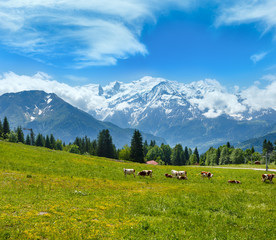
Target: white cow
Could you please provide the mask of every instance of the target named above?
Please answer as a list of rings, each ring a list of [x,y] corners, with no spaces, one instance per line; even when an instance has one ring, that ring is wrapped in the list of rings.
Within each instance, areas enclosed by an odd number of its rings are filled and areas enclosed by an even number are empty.
[[[178,171],[178,176],[185,176],[186,177],[187,172],[185,171]]]
[[[173,177],[177,177],[178,175],[178,171],[174,170],[171,170],[171,174]]]
[[[186,177],[187,172],[185,171],[181,171],[171,170],[171,175],[175,177],[181,176],[185,176]]]
[[[126,168],[123,169],[124,171],[125,176],[128,175],[134,174],[133,175],[135,178],[135,169],[125,169]]]

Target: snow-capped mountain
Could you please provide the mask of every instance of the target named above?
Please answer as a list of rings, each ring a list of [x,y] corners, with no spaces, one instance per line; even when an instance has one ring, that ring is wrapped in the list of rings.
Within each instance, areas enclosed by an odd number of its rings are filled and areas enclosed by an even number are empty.
[[[260,88],[255,85],[241,90],[236,86],[229,90],[224,87],[216,80],[208,79],[185,84],[160,78],[145,77],[139,80],[128,83],[113,82],[105,86],[94,84],[73,87],[53,80],[47,75],[39,73],[31,77],[25,76],[19,76],[13,73],[9,73],[1,80],[0,93],[17,92],[24,90],[41,90],[54,93],[68,103],[90,114],[98,120],[111,122],[123,128],[131,127],[162,137],[173,147],[177,142],[190,147],[197,147],[204,150],[209,147],[223,144],[230,140],[232,144],[267,134],[276,130],[276,81],[272,82],[265,88]],[[37,106],[40,110],[29,110],[42,114],[51,109],[47,109]],[[29,111],[30,121],[38,116]],[[14,84],[10,85],[10,78]]]
[[[275,108],[260,109],[256,108],[248,102],[245,94],[241,92],[235,93],[230,93],[215,80],[208,79],[203,81],[194,82],[190,84],[184,84],[159,78],[145,77],[139,80],[129,83],[113,82],[108,85],[103,87],[99,85],[90,85],[86,88],[94,91],[90,99],[97,99],[98,103],[97,106],[87,109],[88,112],[98,119],[111,122],[121,127],[129,127],[138,128],[142,130],[164,138],[173,145],[179,142],[192,147],[216,145],[230,141],[238,142],[252,137],[259,136],[273,130],[273,127],[276,122],[276,95],[275,98]]]

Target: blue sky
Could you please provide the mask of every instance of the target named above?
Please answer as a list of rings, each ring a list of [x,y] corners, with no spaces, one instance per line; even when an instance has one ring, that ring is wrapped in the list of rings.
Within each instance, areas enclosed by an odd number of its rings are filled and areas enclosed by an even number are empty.
[[[185,83],[196,81],[207,78],[215,79],[228,88],[238,85],[242,87],[249,87],[257,81],[262,84],[267,84],[262,80],[276,81],[276,5],[275,0],[250,1],[246,0],[220,1],[214,0],[206,1],[200,0],[196,1],[170,0],[130,0],[126,1],[118,0],[104,0],[100,1],[92,0],[67,1],[57,0],[32,1],[28,0],[7,0],[0,3],[0,74],[10,71],[20,75],[33,75],[37,72],[45,72],[58,81],[74,86],[92,83],[100,83],[104,85],[112,81],[118,81],[129,82],[147,76],[160,77]]]

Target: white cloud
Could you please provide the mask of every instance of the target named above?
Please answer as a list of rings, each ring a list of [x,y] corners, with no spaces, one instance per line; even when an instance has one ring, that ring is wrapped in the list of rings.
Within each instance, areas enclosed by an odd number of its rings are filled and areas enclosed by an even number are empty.
[[[220,5],[220,14],[216,21],[217,26],[223,25],[227,25],[247,23],[259,23],[263,33],[264,33],[270,30],[274,30],[276,35],[276,7],[275,0],[255,0],[251,1],[247,0],[239,0],[230,2],[226,1],[226,4],[222,3]]]
[[[98,90],[99,85],[95,85],[83,86],[72,87],[66,84],[58,82],[54,80],[48,75],[44,73],[38,73],[32,76],[18,75],[12,72],[11,72],[0,75],[0,95],[5,93],[25,91],[32,90],[39,90],[44,91],[48,93],[54,93],[69,103],[85,111],[90,111],[88,110],[95,109],[105,106],[105,102],[103,100],[101,96],[97,96]]]
[[[257,111],[263,109],[271,108],[275,110],[276,110],[276,81],[274,81],[262,89],[257,86],[252,86],[245,90],[241,92],[241,96],[244,100],[243,99],[243,104],[247,105],[249,107],[250,111]]]
[[[253,62],[255,64],[260,61],[266,56],[268,52],[263,52],[261,53],[252,55],[250,58]]]
[[[191,1],[171,0],[165,0],[161,1],[153,0],[99,0],[8,0],[4,1],[0,1],[0,28],[1,42],[14,50],[36,58],[41,58],[45,57],[52,58],[58,55],[70,55],[74,60],[76,67],[80,68],[95,65],[115,65],[118,59],[125,59],[132,55],[139,54],[144,55],[148,53],[145,45],[140,42],[140,35],[146,21],[154,21],[161,12],[168,11],[173,8],[182,9],[187,7]]]
[[[239,114],[245,111],[246,111],[246,106],[245,106],[238,101],[238,97],[236,95],[229,93],[225,91],[220,91],[220,89],[211,92],[207,92],[205,93],[203,98],[195,98],[190,100],[191,104],[196,104],[201,111],[206,112],[202,115],[204,115],[209,118],[215,118],[223,114],[226,114],[235,117],[239,116]]]
[[[268,75],[265,75],[261,78],[262,80],[273,81],[271,82],[276,81],[276,75],[270,74],[266,74]]]

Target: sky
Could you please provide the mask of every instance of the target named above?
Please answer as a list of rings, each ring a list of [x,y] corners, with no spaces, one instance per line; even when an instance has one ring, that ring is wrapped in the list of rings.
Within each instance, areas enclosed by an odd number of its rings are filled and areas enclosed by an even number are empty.
[[[224,86],[230,89],[239,88],[245,90],[253,87],[266,88],[276,81],[276,0],[270,0],[166,0],[56,0],[0,0],[0,80],[15,75],[7,73],[13,73],[19,76],[29,76],[30,81],[38,73],[42,73],[59,82],[73,86],[81,86],[92,83],[104,85],[114,81],[129,82],[139,79],[145,76],[160,77],[170,80],[187,83],[204,79],[214,79]]]

